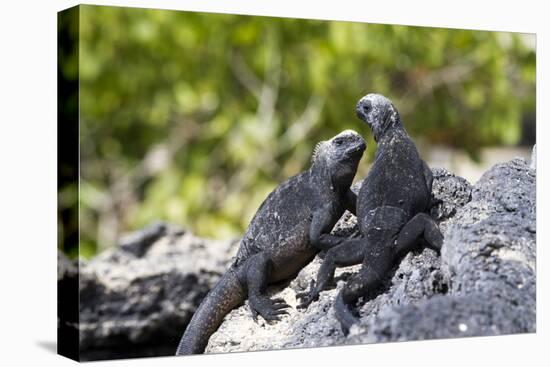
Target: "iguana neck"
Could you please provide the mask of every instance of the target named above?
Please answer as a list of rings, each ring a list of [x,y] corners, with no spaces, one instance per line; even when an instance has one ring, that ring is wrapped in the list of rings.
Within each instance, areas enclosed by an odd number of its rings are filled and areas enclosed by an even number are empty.
[[[383,131],[379,133],[379,134],[376,138],[377,143],[378,147],[377,152],[385,147],[392,145],[394,141],[398,138],[403,137],[408,137],[407,132],[399,120],[394,125],[389,127]]]
[[[323,159],[316,159],[311,166],[309,170],[310,182],[317,188],[326,192],[328,189],[330,193],[341,195],[347,192],[347,190],[351,185],[354,175],[346,175],[346,177],[336,177]]]
[[[382,141],[390,137],[401,130],[405,132],[404,128],[401,122],[399,113],[396,110],[392,109],[387,112],[387,116],[383,120],[382,124],[376,124],[372,131],[375,140],[378,144]]]

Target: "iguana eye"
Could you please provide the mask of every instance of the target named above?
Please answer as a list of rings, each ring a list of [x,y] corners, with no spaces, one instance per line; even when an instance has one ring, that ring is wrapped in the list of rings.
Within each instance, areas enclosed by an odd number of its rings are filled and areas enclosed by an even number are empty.
[[[366,115],[367,114],[372,110],[372,105],[370,101],[366,101],[363,106],[363,111]]]
[[[342,145],[343,141],[340,139],[336,139],[334,142],[335,144],[339,146]]]

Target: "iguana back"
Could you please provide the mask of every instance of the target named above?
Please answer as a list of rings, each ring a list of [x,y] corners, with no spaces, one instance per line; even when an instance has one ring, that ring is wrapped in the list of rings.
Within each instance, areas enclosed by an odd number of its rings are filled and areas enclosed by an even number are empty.
[[[261,251],[272,249],[284,243],[290,238],[299,235],[296,231],[301,231],[303,235],[307,235],[311,221],[313,213],[322,203],[323,190],[325,198],[330,195],[329,188],[325,189],[312,178],[309,170],[292,177],[280,185],[265,199],[251,221],[248,228],[243,236],[236,258],[236,263],[240,264],[251,256]]]

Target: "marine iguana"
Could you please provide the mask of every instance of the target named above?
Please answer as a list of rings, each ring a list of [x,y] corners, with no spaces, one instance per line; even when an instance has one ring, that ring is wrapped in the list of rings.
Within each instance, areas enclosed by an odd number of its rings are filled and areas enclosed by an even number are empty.
[[[309,291],[297,295],[302,301],[299,307],[306,307],[317,298],[327,284],[333,280],[336,267],[348,266],[362,263],[362,269],[351,278],[338,295],[335,304],[335,312],[345,334],[357,320],[348,307],[354,304],[357,299],[378,287],[395,264],[407,253],[420,243],[439,252],[442,244],[443,237],[436,223],[426,212],[430,205],[433,177],[430,168],[420,157],[415,145],[403,127],[398,111],[389,99],[379,94],[369,94],[360,99],[356,108],[357,116],[368,124],[378,145],[373,166],[364,180],[357,197],[357,217],[360,237],[350,239],[328,250],[317,276],[317,282],[312,281]]]
[[[197,354],[203,352],[211,335],[216,331],[226,314],[239,305],[247,298],[255,321],[259,315],[269,322],[279,320],[289,306],[282,298],[271,299],[263,293],[268,284],[290,279],[311,261],[319,251],[328,249],[340,243],[341,239],[329,234],[332,228],[347,209],[355,213],[356,195],[349,189],[366,146],[364,139],[354,131],[346,130],[329,140],[318,143],[313,154],[312,163],[309,169],[287,180],[270,193],[257,211],[244,235],[235,259],[229,269],[204,299],[193,316],[180,341],[176,355]]]

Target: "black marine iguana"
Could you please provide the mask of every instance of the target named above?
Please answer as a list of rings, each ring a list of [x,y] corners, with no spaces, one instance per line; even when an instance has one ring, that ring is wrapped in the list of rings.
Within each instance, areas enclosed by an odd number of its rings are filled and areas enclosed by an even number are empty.
[[[317,276],[317,282],[312,282],[309,291],[296,295],[303,300],[299,307],[306,307],[317,298],[327,284],[333,280],[335,268],[363,263],[361,270],[351,278],[338,295],[335,304],[336,315],[345,334],[357,320],[347,306],[352,305],[361,297],[378,287],[395,264],[407,253],[420,243],[437,251],[441,248],[443,237],[436,223],[426,212],[429,208],[433,180],[431,171],[425,162],[420,158],[416,148],[403,126],[398,112],[390,100],[380,94],[368,94],[359,101],[356,108],[357,116],[370,126],[378,146],[373,166],[363,182],[357,198],[357,217],[360,234],[359,238],[352,238],[328,250]]]
[[[239,305],[247,298],[255,320],[259,314],[267,321],[279,320],[280,315],[288,313],[283,309],[289,307],[282,298],[271,299],[264,294],[266,286],[271,283],[290,279],[312,260],[319,251],[328,249],[339,243],[341,239],[330,235],[330,231],[346,209],[355,213],[356,195],[351,191],[350,187],[366,145],[364,139],[354,131],[346,130],[329,140],[317,144],[310,169],[289,179],[277,187],[264,201],[253,218],[241,242],[235,261],[198,307],[184,333],[177,349],[176,355],[195,354],[203,352],[211,335],[216,331],[226,314]]]

